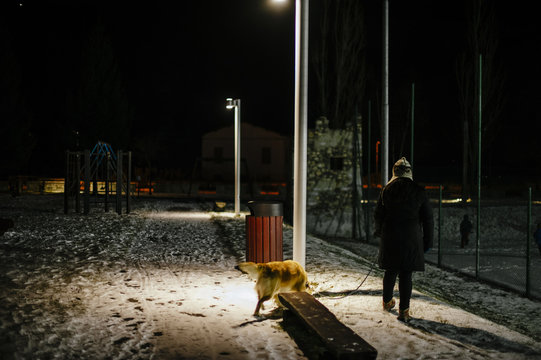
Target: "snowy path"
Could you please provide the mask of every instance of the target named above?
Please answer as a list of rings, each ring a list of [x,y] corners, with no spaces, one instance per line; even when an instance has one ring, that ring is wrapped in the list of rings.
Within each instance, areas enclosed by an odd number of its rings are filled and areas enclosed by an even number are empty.
[[[95,210],[88,216],[62,213],[62,199],[54,196],[25,196],[14,199],[0,195],[0,217],[11,217],[17,224],[0,239],[0,359],[63,358],[94,359],[254,359],[303,359],[303,353],[283,329],[279,317],[257,322],[251,315],[257,301],[252,281],[232,268],[244,256],[244,219],[209,212],[209,205],[161,200],[136,201],[134,212],[127,217]],[[523,329],[522,334],[415,290],[411,311],[416,318],[409,326],[398,322],[395,315],[381,311],[381,273],[375,269],[357,294],[340,299],[324,296],[319,298],[333,313],[378,350],[378,359],[526,359],[541,358],[541,346],[531,337],[526,336],[529,327],[541,329],[539,317],[531,319],[530,324],[517,323],[515,329]],[[365,257],[310,236],[307,243],[307,271],[315,293],[340,295],[356,288],[371,267],[370,256]],[[468,299],[482,306],[487,289],[478,284],[459,282],[450,274],[432,268],[424,275],[415,278],[414,284],[446,293],[455,291],[464,302]],[[541,305],[509,293],[506,302],[493,304],[518,312],[532,311]],[[284,258],[291,258],[291,228],[284,227]]]
[[[275,358],[299,358],[301,353],[286,333],[275,328],[274,322],[263,322],[247,326],[239,326],[254,319],[250,316],[256,301],[252,282],[234,270],[239,255],[216,231],[209,214],[192,208],[176,208],[169,202],[159,213],[152,208],[153,203],[129,216],[119,217],[113,213],[94,212],[91,216],[71,214],[65,216],[59,212],[61,203],[49,210],[46,203],[22,204],[27,199],[17,198],[8,206],[2,206],[0,216],[14,218],[16,225],[14,231],[6,233],[0,241],[0,300],[3,305],[0,309],[0,358],[56,358],[101,359],[155,358],[160,359],[187,358],[194,359],[223,358],[236,359],[272,356],[276,352]]]
[[[427,264],[425,273],[414,273],[414,287],[437,299],[508,327],[523,334],[527,335],[538,341],[541,341],[541,302],[533,301],[516,293],[507,291],[479,282],[472,278],[455,273],[441,270],[435,266]],[[372,259],[377,256],[377,247],[350,241],[339,241],[340,246],[349,250],[365,258]]]

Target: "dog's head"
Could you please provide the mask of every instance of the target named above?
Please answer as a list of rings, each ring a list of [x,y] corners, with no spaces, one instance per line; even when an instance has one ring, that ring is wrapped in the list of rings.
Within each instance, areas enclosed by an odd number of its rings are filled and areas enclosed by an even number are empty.
[[[235,269],[240,271],[245,274],[247,274],[254,279],[258,279],[259,275],[259,271],[258,264],[257,264],[253,262],[242,262],[236,265]]]

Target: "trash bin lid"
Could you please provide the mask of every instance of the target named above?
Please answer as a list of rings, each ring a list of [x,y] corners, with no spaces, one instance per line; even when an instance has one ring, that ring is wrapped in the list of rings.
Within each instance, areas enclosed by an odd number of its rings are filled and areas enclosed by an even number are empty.
[[[256,216],[283,216],[283,205],[281,202],[273,201],[250,201],[247,205],[250,210],[251,215]]]

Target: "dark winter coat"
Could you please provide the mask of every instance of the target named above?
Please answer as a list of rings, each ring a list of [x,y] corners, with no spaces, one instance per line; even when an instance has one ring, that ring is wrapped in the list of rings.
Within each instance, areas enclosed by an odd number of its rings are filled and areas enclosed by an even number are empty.
[[[434,230],[433,215],[425,190],[410,179],[402,177],[394,180],[385,186],[380,195],[374,214],[376,231],[376,235],[381,237],[378,261],[380,268],[387,270],[412,271],[424,271],[424,253],[433,246],[433,234]]]

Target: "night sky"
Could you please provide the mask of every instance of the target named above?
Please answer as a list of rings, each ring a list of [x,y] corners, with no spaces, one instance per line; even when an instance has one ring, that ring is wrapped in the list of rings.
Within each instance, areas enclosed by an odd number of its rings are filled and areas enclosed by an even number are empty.
[[[200,138],[204,133],[232,124],[234,112],[225,110],[225,98],[242,98],[242,120],[289,136],[293,136],[294,62],[294,0],[279,7],[271,6],[270,0],[246,0],[139,3],[119,1],[10,1],[3,1],[0,17],[1,54],[6,60],[2,62],[2,96],[16,92],[18,99],[15,113],[24,120],[33,146],[26,163],[16,170],[22,175],[63,176],[64,150],[92,147],[98,139],[110,142],[114,149],[134,150],[136,165],[143,166],[150,161],[153,166],[183,169],[188,175],[200,150]],[[391,137],[399,139],[408,127],[411,82],[416,84],[416,163],[428,173],[436,171],[458,179],[461,162],[461,125],[455,70],[456,56],[465,48],[465,1],[390,0],[390,85]],[[507,101],[501,116],[497,139],[491,145],[485,165],[491,174],[506,175],[518,172],[530,176],[541,175],[539,98],[539,26],[533,10],[524,7],[530,3],[498,1],[494,1],[498,20],[499,58],[505,68]],[[379,112],[381,68],[381,1],[365,0],[368,67],[372,81],[367,84],[365,100],[358,106],[366,127],[368,100],[373,104],[372,143],[379,139]],[[89,109],[84,100],[96,95],[91,86],[83,86],[81,79],[89,76],[98,61],[109,71],[109,92],[114,102]],[[123,120],[110,139],[95,129],[106,128],[111,122],[106,119],[91,126],[82,120],[89,112],[100,111],[100,106],[112,108]],[[310,6],[310,46],[318,42],[321,1],[312,0]],[[310,70],[309,125],[318,117],[316,80]],[[18,152],[26,148],[15,141],[7,150]],[[396,157],[401,155],[396,144],[389,155]],[[2,135],[9,129],[2,118]],[[8,166],[3,163],[2,175],[6,175]],[[97,51],[91,44],[100,43]]]

